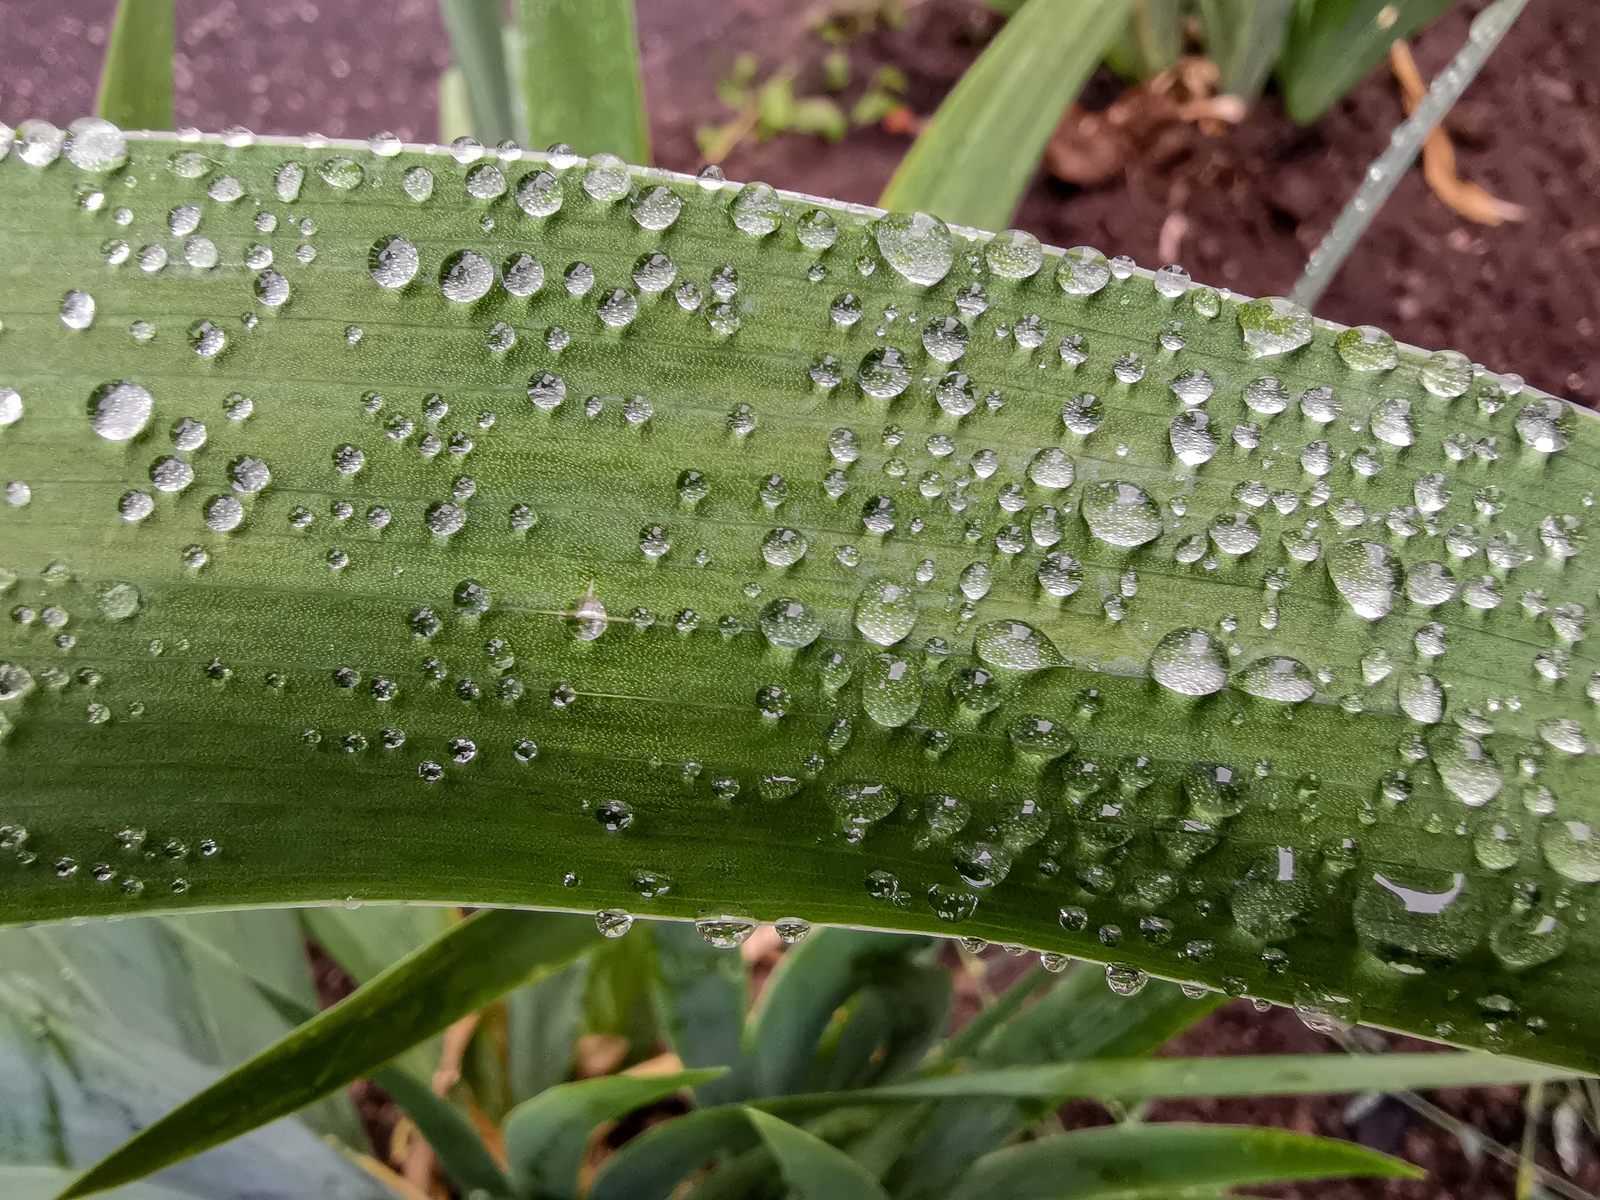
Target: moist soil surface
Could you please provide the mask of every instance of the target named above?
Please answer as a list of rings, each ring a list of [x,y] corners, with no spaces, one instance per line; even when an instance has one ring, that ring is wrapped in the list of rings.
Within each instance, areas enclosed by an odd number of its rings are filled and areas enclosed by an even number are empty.
[[[1462,176],[1527,209],[1527,220],[1491,228],[1466,222],[1434,197],[1418,170],[1410,171],[1323,298],[1318,314],[1347,324],[1372,323],[1425,348],[1457,348],[1496,371],[1516,371],[1541,388],[1592,406],[1600,404],[1600,81],[1600,7],[1591,0],[1534,0],[1447,122]],[[1015,224],[1056,245],[1090,244],[1152,266],[1175,257],[1198,279],[1253,295],[1283,295],[1404,112],[1387,67],[1380,67],[1317,123],[1297,127],[1271,93],[1222,134],[1175,123],[1142,146],[1113,180],[1087,188],[1037,178],[1020,205]],[[434,0],[177,0],[176,121],[210,130],[237,123],[262,133],[365,137],[386,128],[411,141],[438,137],[438,76],[451,57]],[[715,89],[741,53],[756,56],[759,78],[792,71],[797,94],[822,92],[828,45],[811,32],[813,9],[776,0],[636,0],[656,162],[691,173],[702,165],[695,131],[733,119]],[[1474,1200],[1512,1195],[1515,1173],[1391,1100],[1347,1119],[1348,1097],[1191,1100],[1153,1104],[1150,1117],[1271,1125],[1357,1140],[1402,1155],[1430,1172],[1422,1182],[1332,1181],[1252,1192],[1319,1199]],[[0,122],[40,117],[62,124],[91,111],[114,0],[0,0]],[[904,24],[865,31],[845,45],[853,83],[839,95],[848,108],[878,66],[894,65],[906,76],[903,100],[913,116],[929,116],[1000,24],[977,0],[908,0]],[[795,134],[738,146],[722,163],[729,176],[857,202],[874,202],[911,140],[877,125],[854,129],[837,145]],[[1285,1009],[1259,1013],[1243,1000],[1222,1008],[1169,1045],[1166,1053],[1206,1055],[1337,1051]],[[1518,1147],[1525,1123],[1520,1089],[1439,1092],[1431,1098],[1489,1139]],[[1449,62],[1484,0],[1464,0],[1411,44],[1425,79]],[[357,1098],[378,1145],[384,1146],[395,1115],[378,1091],[364,1086]],[[1111,104],[1123,86],[1102,68],[1083,95],[1089,109]],[[1574,1184],[1600,1192],[1600,1163],[1586,1133]],[[1072,1103],[1061,1114],[1069,1129],[1111,1120],[1096,1104]],[[1539,1162],[1558,1170],[1546,1118],[1537,1136]],[[337,969],[323,959],[319,979],[330,1002],[340,993]]]

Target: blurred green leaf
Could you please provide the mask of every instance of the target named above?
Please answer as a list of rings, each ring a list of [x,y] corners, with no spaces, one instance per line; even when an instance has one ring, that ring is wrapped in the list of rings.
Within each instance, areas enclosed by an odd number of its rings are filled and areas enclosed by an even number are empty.
[[[504,46],[501,0],[440,0],[441,11],[450,40],[453,59],[464,80],[469,100],[473,136],[488,147],[505,140],[516,141],[517,133]]]
[[[970,67],[911,148],[879,201],[890,211],[926,211],[948,221],[989,228],[1005,227],[1031,178],[1048,139],[1130,13],[1130,0],[1029,0]]]
[[[1222,93],[1253,100],[1257,98],[1283,47],[1297,0],[1198,0],[1198,12],[1207,53],[1220,70],[1219,87]]]
[[[654,1043],[660,1034],[652,991],[656,970],[656,922],[639,922],[629,936],[601,941],[590,955],[584,999],[584,1033],[623,1037],[629,1042],[628,1061],[638,1061],[653,1054]]]
[[[754,1108],[746,1108],[746,1115],[777,1161],[793,1200],[887,1200],[886,1194],[874,1178],[846,1154],[814,1136],[778,1118]]]
[[[446,145],[464,136],[473,136],[474,132],[469,91],[464,73],[459,66],[451,65],[441,75],[439,83],[440,139]]]
[[[8,1200],[51,1200],[72,1180],[72,1173],[60,1167],[0,1165],[0,1194]],[[194,1193],[174,1190],[143,1182],[126,1185],[105,1193],[106,1200],[194,1200]]]
[[[126,130],[165,130],[173,127],[173,65],[174,43],[173,0],[120,0],[110,34],[96,105],[96,114]]]
[[[687,1067],[724,1066],[731,1070],[699,1088],[696,1095],[704,1105],[722,1103],[748,1095],[746,1079],[748,1073],[743,1051],[746,1000],[750,974],[741,954],[709,945],[690,922],[656,922],[657,1004],[661,1012],[660,1023],[668,1044]]]
[[[537,148],[564,141],[585,157],[602,151],[617,155],[631,163],[647,163],[652,159],[632,0],[515,0],[514,9],[522,36],[524,59],[520,75],[526,98],[530,143]]]
[[[855,1089],[896,1078],[916,1068],[931,1047],[940,1039],[948,1023],[953,991],[949,973],[939,965],[898,960],[888,969],[869,971],[867,981],[830,1055],[818,1065],[817,1086],[831,1090]]]
[[[626,1143],[605,1164],[593,1184],[588,1200],[667,1200],[685,1177],[711,1162],[727,1160],[747,1151],[759,1141],[742,1108],[732,1105],[701,1109],[674,1120],[656,1125]],[[701,1085],[701,1093],[710,1085]]]
[[[509,1199],[512,1194],[511,1184],[498,1166],[469,1118],[460,1108],[435,1095],[428,1086],[402,1071],[387,1069],[375,1074],[374,1081],[386,1090],[402,1110],[415,1124],[436,1155],[446,1175],[466,1195],[479,1188],[493,1197]]]
[[[971,1047],[973,1066],[994,1067],[1074,1062],[1099,1057],[1131,1058],[1149,1052],[1227,1000],[1220,993],[1200,1001],[1188,999],[1177,985],[1153,980],[1132,997],[1120,997],[1106,988],[1102,971],[1080,966],[1034,1004]],[[977,1157],[998,1147],[1042,1115],[1039,1109],[1049,1100],[980,1098],[942,1103],[935,1108],[916,1147],[904,1157],[894,1178],[898,1194],[909,1199],[941,1197]],[[1011,991],[995,1006],[996,1010],[1014,1002]]]
[[[753,1039],[759,1095],[780,1095],[806,1088],[815,1068],[818,1045],[836,1010],[869,983],[894,977],[913,956],[924,955],[938,944],[933,938],[865,932],[841,928],[818,929],[784,956],[765,989]]]
[[[1184,38],[1183,21],[1185,0],[1133,0],[1133,11],[1123,29],[1107,48],[1106,61],[1123,78],[1135,81],[1151,78],[1172,67],[1182,55]]]
[[[1317,0],[1316,4],[1299,3],[1278,68],[1287,111],[1296,121],[1311,122],[1322,115],[1384,58],[1392,42],[1406,39],[1451,7],[1452,0]]]
[[[567,1200],[578,1195],[578,1175],[592,1130],[600,1123],[616,1119],[685,1088],[700,1086],[721,1073],[721,1068],[654,1076],[617,1075],[559,1085],[516,1107],[504,1123],[509,1169],[519,1197],[542,1200]]]
[[[564,963],[599,939],[591,918],[488,909],[473,915],[230,1073],[147,1128],[85,1173],[63,1196],[78,1196],[134,1180],[279,1118],[373,1070],[407,1048],[493,1000],[537,972]]]
[[[588,959],[584,957],[537,981],[512,991],[506,998],[508,1013],[508,1046],[509,1082],[514,1102],[524,1101],[567,1078],[583,1014],[583,999],[587,985]]]
[[[979,1096],[1061,1100],[1077,1096],[1140,1099],[1163,1097],[1242,1095],[1283,1095],[1326,1092],[1429,1090],[1438,1088],[1532,1083],[1570,1077],[1572,1071],[1479,1052],[1357,1056],[1336,1054],[1278,1055],[1206,1058],[1104,1059],[1050,1066],[1015,1066],[930,1077],[858,1091],[779,1098],[761,1102],[766,1109],[788,1112],[804,1107]]]
[[[355,908],[327,906],[298,909],[300,921],[325,952],[359,984],[364,984],[449,930],[456,920],[453,910],[444,906],[416,905],[365,905]]]
[[[1080,1200],[1147,1195],[1155,1200],[1192,1187],[1245,1184],[1343,1175],[1419,1178],[1426,1174],[1418,1167],[1355,1144],[1265,1128],[1170,1124],[1122,1124],[1067,1133],[1000,1150],[981,1158],[951,1192],[948,1200]]]

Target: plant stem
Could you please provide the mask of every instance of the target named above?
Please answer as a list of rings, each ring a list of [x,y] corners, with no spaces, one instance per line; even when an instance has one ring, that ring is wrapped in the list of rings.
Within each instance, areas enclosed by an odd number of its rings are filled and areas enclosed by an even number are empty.
[[[1414,113],[1393,132],[1388,149],[1368,168],[1362,183],[1311,257],[1290,298],[1311,309],[1315,304],[1421,150],[1422,144],[1468,87],[1524,7],[1527,0],[1498,0],[1473,20],[1468,40],[1448,67],[1436,79]]]

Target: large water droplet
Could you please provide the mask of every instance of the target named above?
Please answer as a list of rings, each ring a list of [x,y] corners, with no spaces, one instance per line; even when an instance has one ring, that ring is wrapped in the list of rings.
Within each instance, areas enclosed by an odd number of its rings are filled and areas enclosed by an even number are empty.
[[[1077,296],[1090,296],[1103,290],[1110,281],[1111,273],[1108,261],[1102,253],[1092,247],[1080,246],[1066,250],[1057,269],[1057,282],[1063,292]]]
[[[1394,338],[1382,330],[1370,325],[1364,325],[1345,330],[1334,341],[1335,349],[1347,366],[1357,371],[1376,372],[1394,370],[1399,364],[1398,350]]]
[[[863,590],[855,605],[853,620],[857,629],[871,641],[884,646],[892,645],[904,639],[910,632],[916,621],[917,607],[915,599],[910,589],[888,580],[875,580]]]
[[[116,125],[99,117],[83,117],[75,120],[68,126],[64,148],[65,155],[72,164],[85,171],[98,172],[113,170],[124,165],[128,158],[126,137]]]
[[[1393,607],[1400,580],[1400,571],[1387,546],[1375,542],[1347,541],[1333,548],[1327,555],[1327,570],[1337,589],[1358,615],[1369,620],[1377,620],[1387,615]]]
[[[1091,533],[1100,540],[1114,546],[1130,548],[1149,542],[1161,534],[1162,524],[1159,510],[1146,492],[1135,484],[1112,480],[1096,484],[1085,490],[1081,505],[1083,517]]]
[[[879,399],[888,399],[900,395],[911,383],[910,369],[903,353],[895,346],[881,346],[869,351],[862,359],[857,376],[861,389],[869,395]]]
[[[1310,312],[1302,306],[1284,298],[1268,297],[1250,301],[1238,307],[1237,318],[1251,357],[1258,358],[1280,355],[1299,349],[1310,342],[1314,331],[1314,321]]]
[[[924,286],[936,284],[948,274],[954,259],[954,239],[947,226],[937,218],[926,213],[888,214],[874,225],[875,238],[880,252],[891,267],[910,282]]]
[[[1261,698],[1289,703],[1298,703],[1309,699],[1315,694],[1316,686],[1310,669],[1296,659],[1285,657],[1271,657],[1258,660],[1236,675],[1235,685],[1244,692]]]
[[[842,830],[859,838],[870,825],[887,817],[895,811],[900,802],[899,793],[892,787],[884,783],[851,781],[831,784],[827,790],[828,802]]]
[[[369,252],[369,268],[372,278],[381,286],[388,289],[400,289],[413,280],[418,272],[420,262],[417,247],[405,238],[394,236],[378,239]]]
[[[107,441],[128,441],[140,433],[149,421],[153,407],[153,396],[143,387],[128,380],[103,384],[92,393],[89,400],[89,413],[92,429]]]
[[[1150,670],[1154,679],[1169,690],[1183,695],[1202,696],[1220,691],[1228,682],[1227,665],[1220,647],[1207,631],[1196,629],[1182,629],[1168,634],[1161,639],[1151,657]]]
[[[1010,229],[994,235],[985,247],[985,259],[991,271],[1004,278],[1019,280],[1029,278],[1039,271],[1043,263],[1043,249],[1037,237],[1023,230]]]
[[[779,227],[784,213],[782,203],[775,189],[766,183],[754,182],[744,186],[735,197],[728,209],[731,218],[738,229],[751,236],[762,237],[769,235]]]
[[[1451,350],[1442,350],[1432,354],[1420,368],[1419,376],[1424,387],[1433,395],[1448,399],[1462,396],[1471,385],[1473,374],[1471,361],[1464,354]]]
[[[1032,671],[1063,665],[1066,660],[1051,640],[1032,625],[1014,620],[988,622],[979,627],[974,636],[974,652],[979,659],[989,664],[1021,671]]]
[[[1441,779],[1452,794],[1469,807],[1482,807],[1499,795],[1503,784],[1500,766],[1478,738],[1464,731],[1441,731],[1435,740],[1429,741],[1432,759]]]
[[[812,643],[822,634],[822,624],[798,599],[780,598],[771,601],[762,608],[758,620],[762,632],[773,646],[784,649],[800,649]]]
[[[1458,958],[1475,948],[1483,934],[1480,905],[1464,874],[1419,868],[1391,866],[1363,881],[1353,906],[1354,923],[1359,937],[1379,953],[1399,952],[1448,959]]]
[[[915,715],[922,702],[922,682],[916,666],[905,659],[892,654],[877,654],[869,658],[862,672],[861,687],[863,708],[878,725],[894,728],[907,724]]]

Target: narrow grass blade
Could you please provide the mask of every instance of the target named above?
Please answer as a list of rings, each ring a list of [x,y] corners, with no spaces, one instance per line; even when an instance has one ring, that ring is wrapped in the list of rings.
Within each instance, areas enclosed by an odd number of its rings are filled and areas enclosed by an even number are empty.
[[[457,917],[448,907],[417,905],[374,905],[353,909],[336,905],[300,909],[297,914],[309,935],[359,984],[365,984],[399,961],[446,933]]]
[[[614,1120],[681,1090],[702,1085],[722,1073],[721,1067],[656,1076],[618,1075],[559,1085],[520,1105],[505,1119],[504,1128],[510,1170],[519,1196],[555,1200],[575,1200],[578,1194],[578,1175],[593,1129],[604,1121]]]
[[[464,137],[473,137],[475,133],[471,105],[471,101],[465,74],[459,66],[451,65],[440,76],[438,88],[440,119],[440,142],[451,144]]]
[[[591,1187],[590,1200],[668,1200],[687,1176],[716,1161],[724,1161],[750,1150],[759,1140],[742,1108],[732,1105],[698,1110],[675,1120],[656,1125],[625,1144],[603,1167]]]
[[[749,989],[749,972],[742,955],[709,944],[691,923],[661,922],[652,924],[657,950],[657,1002],[666,1039],[686,1067],[724,1066],[730,1070],[696,1090],[700,1104],[716,1104],[744,1098],[748,1093],[748,1066],[744,1056],[745,1007]]]
[[[405,1114],[413,1121],[437,1157],[446,1175],[465,1194],[485,1193],[496,1200],[510,1200],[513,1194],[511,1185],[468,1118],[460,1108],[435,1095],[426,1084],[401,1070],[383,1069],[374,1074],[374,1081],[386,1090]]]
[[[1427,1173],[1411,1164],[1352,1143],[1265,1128],[1169,1124],[1123,1124],[1049,1137],[994,1152],[978,1162],[950,1194],[949,1200],[1117,1200],[1130,1194],[1172,1195],[1193,1187],[1244,1185],[1339,1176],[1356,1176],[1419,1179]]]
[[[1393,41],[1407,39],[1452,6],[1450,0],[1319,0],[1298,5],[1278,70],[1289,115],[1299,122],[1315,121],[1383,59]]]
[[[896,211],[924,210],[949,221],[993,229],[1006,225],[1034,171],[1050,135],[1132,10],[1130,0],[1029,0],[971,66],[915,142],[879,200],[883,207]]]
[[[501,0],[440,0],[441,11],[450,40],[454,64],[461,72],[469,99],[473,135],[485,145],[493,146],[505,140],[515,141],[517,136],[507,64],[505,59]]]
[[[96,106],[97,115],[125,129],[167,130],[173,127],[173,67],[174,39],[173,0],[119,0],[109,39]]]
[[[636,163],[649,163],[651,155],[633,0],[513,0],[524,56],[520,74],[526,102],[530,143],[538,148],[564,142],[583,155],[606,152]]]
[[[325,1011],[156,1122],[81,1176],[62,1196],[64,1200],[130,1182],[285,1115],[374,1070],[411,1045],[438,1032],[463,1015],[476,1010],[535,973],[558,965],[591,945],[598,936],[587,918],[492,910],[474,915],[390,969],[340,1004]]]
[[[564,1080],[570,1070],[577,1038],[580,1033],[588,965],[587,959],[580,959],[532,984],[519,988],[506,997],[508,1012],[508,1079],[513,1102],[521,1102]]]
[[[887,1200],[886,1194],[876,1180],[859,1164],[843,1152],[809,1133],[758,1109],[746,1108],[745,1114],[777,1161],[790,1195],[796,1200]]]
[[[780,1111],[838,1103],[889,1103],[963,1097],[1006,1097],[1043,1100],[1081,1096],[1138,1100],[1162,1097],[1245,1095],[1283,1095],[1332,1092],[1420,1090],[1527,1083],[1571,1077],[1561,1069],[1482,1053],[1398,1054],[1381,1056],[1293,1055],[1220,1058],[1102,1059],[1051,1066],[1005,1067],[932,1077],[856,1092],[806,1095],[760,1102],[764,1108]]]
[[[1185,5],[1183,0],[1134,0],[1131,18],[1107,48],[1106,63],[1125,79],[1139,81],[1153,77],[1173,66],[1182,55],[1184,42],[1183,19]]]
[[[1312,255],[1290,298],[1308,308],[1314,306],[1389,196],[1415,160],[1429,134],[1470,85],[1490,55],[1520,15],[1527,0],[1498,0],[1473,19],[1469,39],[1450,64],[1435,80],[1413,114],[1395,132],[1386,151],[1370,166],[1357,190]]]

